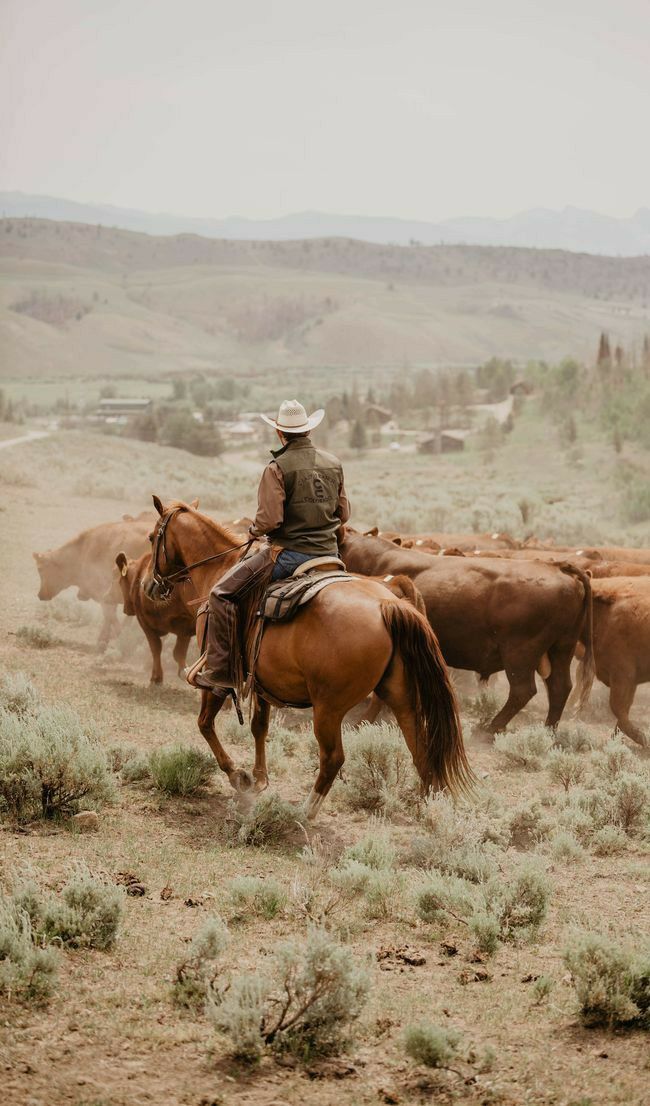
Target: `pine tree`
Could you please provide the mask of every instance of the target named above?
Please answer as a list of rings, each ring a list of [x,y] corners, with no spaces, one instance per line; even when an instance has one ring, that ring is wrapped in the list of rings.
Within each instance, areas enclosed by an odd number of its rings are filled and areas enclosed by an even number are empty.
[[[611,353],[609,339],[607,333],[601,331],[597,361],[598,368],[604,368],[609,366],[611,362]]]
[[[351,447],[361,452],[366,446],[367,442],[367,437],[364,425],[358,418],[354,423],[351,431],[349,443]]]

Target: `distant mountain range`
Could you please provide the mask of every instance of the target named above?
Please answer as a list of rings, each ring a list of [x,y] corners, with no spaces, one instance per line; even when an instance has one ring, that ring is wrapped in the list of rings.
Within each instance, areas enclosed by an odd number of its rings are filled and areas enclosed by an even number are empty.
[[[32,217],[105,226],[163,236],[193,234],[214,239],[272,241],[342,237],[380,244],[409,245],[462,244],[557,249],[601,255],[629,257],[650,254],[650,207],[641,208],[630,218],[616,218],[573,207],[558,211],[542,208],[532,209],[506,219],[467,217],[432,223],[388,217],[340,215],[307,211],[267,220],[254,220],[236,217],[221,219],[199,218],[147,212],[99,204],[84,204],[60,198],[16,192],[0,192],[0,215],[7,217]]]

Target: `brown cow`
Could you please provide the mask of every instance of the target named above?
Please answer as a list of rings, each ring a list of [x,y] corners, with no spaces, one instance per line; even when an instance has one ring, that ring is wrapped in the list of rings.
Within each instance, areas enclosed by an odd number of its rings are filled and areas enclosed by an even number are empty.
[[[475,671],[484,679],[504,669],[510,685],[508,701],[488,726],[491,733],[503,729],[536,693],[535,674],[538,670],[545,680],[549,703],[547,725],[557,725],[571,689],[570,663],[584,623],[589,642],[592,611],[590,577],[573,564],[555,565],[496,559],[435,557],[412,550],[404,550],[378,538],[348,533],[339,550],[349,571],[370,575],[408,575],[422,595],[430,623],[437,635],[448,666]],[[593,665],[592,651],[588,650],[586,674]]]
[[[650,681],[650,578],[640,577],[631,578],[613,577],[608,579],[598,579],[593,581],[593,632],[596,673],[598,679],[610,689],[609,703],[619,728],[629,737],[640,745],[649,745],[650,739],[629,716],[638,684]],[[577,673],[576,692],[582,706],[588,697],[589,680],[585,678],[584,661],[580,660]]]
[[[155,522],[154,513],[146,511],[135,518],[127,514],[118,522],[105,523],[84,531],[57,549],[42,553],[33,553],[40,576],[39,600],[50,600],[68,587],[77,586],[77,598],[83,601],[92,599],[101,604],[103,616],[98,642],[99,649],[105,649],[110,639],[119,629],[116,614],[117,600],[107,596],[116,553],[123,548],[129,556],[138,557],[149,547],[149,534]]]
[[[416,534],[410,535],[389,531],[380,531],[375,527],[365,532],[365,536],[374,537],[381,537],[405,548],[416,548],[425,552],[438,552],[445,549],[455,548],[463,552],[475,550],[482,547],[493,549],[514,549],[519,547],[519,543],[508,534],[495,532],[491,534],[483,533],[478,534],[441,532],[430,534]]]
[[[176,586],[167,601],[158,601],[150,598],[143,589],[143,581],[150,574],[151,552],[146,553],[136,560],[129,559],[125,552],[119,552],[115,558],[117,583],[125,615],[136,617],[145,635],[152,654],[152,670],[150,682],[156,684],[163,683],[163,673],[161,661],[162,638],[169,633],[175,633],[177,640],[172,653],[178,667],[178,674],[183,675],[188,648],[195,631],[195,618],[191,617],[181,595],[183,588],[191,587],[191,582]]]

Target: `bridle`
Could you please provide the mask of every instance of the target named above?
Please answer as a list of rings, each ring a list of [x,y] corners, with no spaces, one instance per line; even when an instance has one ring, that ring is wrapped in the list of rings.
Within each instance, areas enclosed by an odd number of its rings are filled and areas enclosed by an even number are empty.
[[[170,521],[178,513],[188,509],[184,506],[177,506],[167,512],[160,522],[153,538],[152,561],[152,576],[157,586],[160,599],[165,600],[169,598],[176,582],[188,579],[191,570],[220,559],[239,549],[247,550],[253,543],[255,539],[251,538],[245,542],[185,566],[174,572],[163,574],[159,567],[159,556],[161,548],[167,560],[166,531]]]

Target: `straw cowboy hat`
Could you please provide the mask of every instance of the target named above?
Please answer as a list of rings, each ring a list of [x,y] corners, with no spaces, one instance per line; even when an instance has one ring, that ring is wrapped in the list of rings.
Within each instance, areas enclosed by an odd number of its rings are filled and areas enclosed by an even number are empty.
[[[266,423],[283,433],[290,434],[298,434],[307,432],[319,425],[323,418],[325,413],[323,409],[316,410],[312,415],[308,416],[303,405],[294,399],[283,401],[279,409],[277,420],[263,414],[259,415]]]

